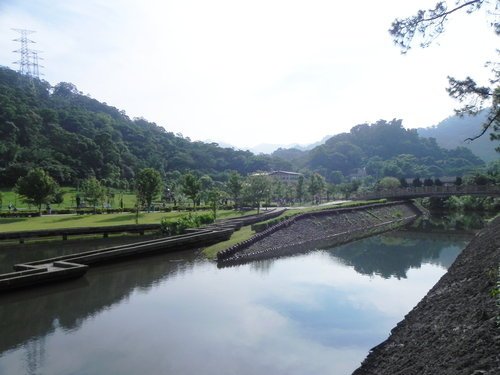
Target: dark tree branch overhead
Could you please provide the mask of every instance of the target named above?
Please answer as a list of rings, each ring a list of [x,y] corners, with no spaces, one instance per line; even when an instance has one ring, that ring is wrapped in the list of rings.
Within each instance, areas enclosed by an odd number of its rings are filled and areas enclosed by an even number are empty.
[[[413,16],[406,18],[398,18],[394,20],[389,31],[395,44],[401,49],[401,53],[405,54],[410,50],[416,36],[421,38],[419,45],[423,48],[427,47],[441,34],[445,31],[445,24],[451,14],[460,11],[465,11],[470,14],[487,5],[491,5],[490,10],[486,12],[489,16],[493,15],[494,19],[490,24],[497,35],[500,35],[500,21],[495,12],[498,7],[498,0],[457,0],[450,10],[446,1],[438,1],[433,9],[420,10]],[[474,115],[478,113],[484,108],[487,101],[491,101],[490,112],[488,118],[480,134],[466,139],[466,141],[472,141],[482,136],[489,129],[494,129],[490,136],[492,140],[500,140],[500,103],[498,83],[500,76],[499,71],[496,67],[497,63],[487,63],[491,68],[495,78],[490,80],[491,87],[478,86],[472,78],[468,77],[464,80],[458,80],[448,76],[449,84],[447,90],[450,96],[462,102],[466,102],[465,106],[455,111],[460,115],[469,114]],[[500,151],[500,147],[496,150]]]
[[[491,115],[490,115],[487,122],[483,125],[483,130],[477,135],[473,137],[466,138],[464,141],[465,142],[471,142],[477,139],[486,133],[487,130],[491,127],[494,122],[500,120],[500,113],[497,111],[491,118]]]
[[[466,12],[471,13],[481,8],[485,0],[472,0],[460,4],[460,0],[455,7],[449,10],[446,2],[442,1],[438,2],[434,9],[423,10],[419,10],[415,16],[401,19],[397,19],[393,22],[389,31],[393,38],[396,45],[401,48],[403,54],[407,52],[410,48],[414,37],[419,34],[424,38],[420,45],[422,47],[428,47],[444,30],[444,26],[448,16],[464,8],[469,7]]]

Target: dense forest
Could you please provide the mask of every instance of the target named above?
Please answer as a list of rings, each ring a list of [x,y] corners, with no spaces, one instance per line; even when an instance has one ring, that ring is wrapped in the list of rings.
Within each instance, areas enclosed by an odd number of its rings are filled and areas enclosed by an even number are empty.
[[[122,111],[80,93],[75,86],[69,83],[60,83],[53,87],[47,82],[29,78],[7,68],[0,68],[0,186],[13,186],[19,176],[24,176],[32,167],[41,167],[60,183],[70,185],[81,179],[92,177],[114,184],[132,179],[139,170],[146,167],[156,168],[164,177],[175,171],[195,170],[215,177],[232,169],[244,175],[257,170],[292,169],[290,163],[274,157],[253,154],[249,152],[220,147],[214,143],[193,142],[186,138],[167,131],[162,127],[140,118],[131,119]]]
[[[417,176],[424,177],[460,176],[484,164],[484,162],[465,147],[459,147],[449,150],[441,148],[434,138],[426,138],[420,137],[415,129],[410,130],[403,128],[401,120],[385,121],[381,120],[373,124],[363,124],[353,127],[349,133],[343,133],[332,137],[323,144],[307,152],[294,149],[280,149],[273,152],[273,157],[280,157],[292,161],[300,168],[304,168],[318,172],[333,182],[353,174],[359,176],[368,175],[378,178],[389,176],[400,178],[405,178]]]
[[[141,118],[130,119],[126,113],[83,94],[71,83],[59,83],[53,87],[47,82],[27,77],[5,67],[0,68],[0,186],[12,187],[20,176],[24,176],[34,167],[42,167],[60,184],[73,185],[79,180],[94,177],[110,186],[133,180],[138,171],[147,167],[156,169],[164,178],[190,170],[209,175],[218,181],[226,179],[229,171],[236,171],[243,175],[258,171],[285,170],[321,173],[329,182],[337,182],[354,174],[366,174],[378,178],[386,176],[401,177],[436,177],[461,175],[483,164],[482,160],[463,147],[447,150],[438,146],[434,138],[420,138],[416,131],[403,129],[401,120],[381,121],[374,124],[364,124],[353,127],[350,132],[334,136],[308,152],[295,149],[279,149],[271,155],[255,155],[250,152],[220,147],[215,143],[194,142]]]

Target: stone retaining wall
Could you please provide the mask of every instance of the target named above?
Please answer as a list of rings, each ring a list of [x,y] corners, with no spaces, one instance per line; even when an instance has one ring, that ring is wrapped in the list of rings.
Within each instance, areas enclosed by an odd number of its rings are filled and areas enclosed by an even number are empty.
[[[294,216],[263,231],[246,240],[218,253],[216,258],[220,264],[231,264],[288,254],[296,252],[297,248],[307,243],[311,244],[317,241],[328,241],[334,245],[351,241],[355,239],[392,229],[396,226],[405,225],[420,214],[417,208],[408,202],[393,202],[389,203],[376,204],[358,207],[332,209],[306,213]],[[293,226],[308,219],[320,219],[319,231],[310,231],[304,238],[299,239],[284,235],[282,239],[278,239],[278,244],[266,243],[265,239],[277,232]],[[358,228],[342,225],[330,229],[330,231],[324,230],[332,224],[324,221],[324,219],[341,215],[348,217],[356,213],[354,216],[359,216],[359,212],[364,212],[368,216],[363,219],[362,227]],[[372,211],[386,210],[395,213],[401,209],[401,217],[383,221],[374,214],[372,219],[368,214]]]
[[[451,374],[456,375],[500,375],[500,296],[493,291],[500,290],[499,280],[500,256],[500,217],[497,217],[488,227],[479,232],[457,258],[448,271],[416,306],[392,331],[388,339],[374,348],[353,375],[381,375],[394,374],[417,375]]]

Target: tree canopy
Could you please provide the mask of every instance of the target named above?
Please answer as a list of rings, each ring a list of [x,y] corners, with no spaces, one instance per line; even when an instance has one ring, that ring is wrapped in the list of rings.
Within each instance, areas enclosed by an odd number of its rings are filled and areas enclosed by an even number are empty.
[[[138,174],[136,178],[136,182],[135,186],[137,191],[137,194],[139,201],[147,206],[148,210],[151,206],[153,200],[161,193],[163,188],[163,184],[162,179],[160,173],[152,168],[143,168]]]
[[[27,175],[18,179],[15,188],[16,192],[22,196],[25,201],[36,206],[40,212],[42,204],[48,204],[52,202],[59,190],[58,184],[41,168],[36,168],[29,171]]]
[[[52,88],[48,82],[27,77],[5,67],[0,67],[0,186],[12,187],[20,176],[24,176],[34,167],[44,168],[59,184],[76,185],[78,181],[94,177],[107,186],[116,186],[133,182],[137,173],[144,168],[155,168],[163,177],[175,171],[185,172],[194,170],[220,180],[224,179],[223,175],[233,170],[245,175],[257,170],[292,169],[291,163],[278,157],[254,155],[250,152],[220,147],[216,143],[194,142],[180,134],[175,134],[156,124],[141,118],[130,119],[125,112],[84,95],[71,83],[60,83]]]

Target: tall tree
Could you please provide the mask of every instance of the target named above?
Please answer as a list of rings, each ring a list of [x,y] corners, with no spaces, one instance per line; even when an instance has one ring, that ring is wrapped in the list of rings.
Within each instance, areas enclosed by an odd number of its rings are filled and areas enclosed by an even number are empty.
[[[394,20],[389,31],[396,45],[401,48],[402,53],[406,53],[410,50],[415,37],[420,37],[420,47],[426,48],[440,35],[445,31],[445,26],[451,15],[461,12],[471,13],[482,10],[492,19],[488,21],[496,34],[500,36],[500,22],[498,16],[498,1],[492,0],[457,0],[451,8],[446,1],[438,1],[433,9],[419,10],[415,16]],[[493,140],[500,140],[500,89],[498,84],[500,79],[500,71],[496,63],[488,62],[493,74],[490,87],[480,86],[470,77],[461,80],[448,76],[449,84],[447,90],[450,96],[465,104],[455,111],[459,114],[477,114],[486,106],[490,107],[489,115],[480,133],[465,140],[472,141],[480,137],[489,129],[494,129],[489,138]],[[500,146],[496,149],[500,152]]]
[[[234,202],[234,205],[235,209],[239,206],[239,202],[243,186],[243,184],[241,176],[238,172],[234,171],[230,173],[229,178],[227,184],[227,188],[230,194],[230,195]]]
[[[25,201],[38,207],[40,213],[42,204],[49,204],[58,192],[59,187],[55,180],[50,176],[41,168],[36,168],[29,171],[25,177],[20,177],[17,182],[15,187],[15,191],[22,196],[23,196]]]
[[[309,185],[308,186],[308,190],[311,195],[313,202],[315,201],[319,203],[321,200],[321,195],[325,187],[325,182],[324,177],[317,173],[313,173],[310,177]]]
[[[296,190],[296,197],[299,202],[302,203],[303,200],[305,195],[305,189],[304,176],[302,175],[300,175],[297,183]]]
[[[252,175],[248,177],[244,186],[244,194],[246,199],[251,202],[253,206],[257,208],[258,213],[260,213],[260,202],[265,199],[270,195],[272,183],[269,177],[266,175],[258,174],[260,175]]]
[[[196,207],[196,203],[199,197],[199,194],[201,190],[201,183],[198,177],[191,173],[188,173],[183,176],[182,181],[182,189],[184,194],[192,200],[194,209]]]
[[[93,207],[95,212],[97,206],[103,199],[105,195],[105,189],[101,184],[99,180],[93,177],[83,181],[81,185],[81,189],[84,195],[86,201]]]
[[[146,204],[148,212],[149,212],[152,202],[162,191],[163,187],[162,179],[160,173],[156,170],[152,168],[144,168],[137,175],[135,184],[137,192],[138,199],[142,204]]]

